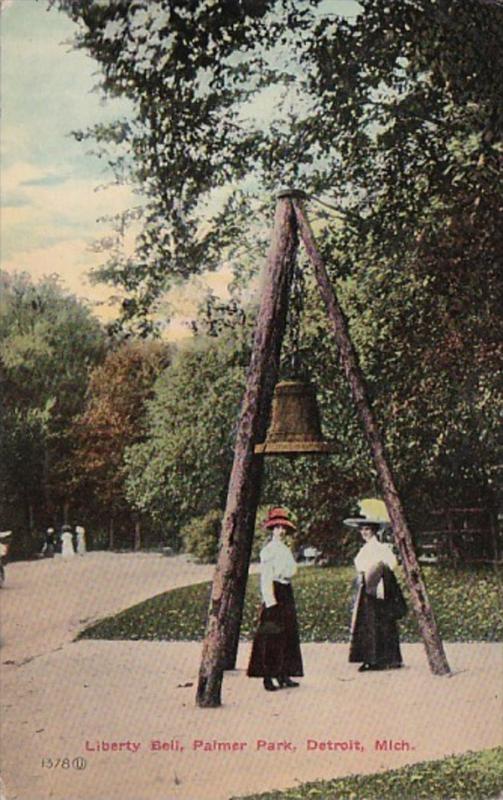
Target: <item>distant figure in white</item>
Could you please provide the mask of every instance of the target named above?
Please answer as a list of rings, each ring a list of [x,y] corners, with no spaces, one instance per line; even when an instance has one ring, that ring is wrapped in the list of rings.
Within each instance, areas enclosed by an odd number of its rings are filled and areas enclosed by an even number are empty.
[[[86,547],[85,528],[82,526],[76,526],[75,530],[77,535],[77,555],[84,555],[86,552]]]
[[[9,543],[2,541],[0,541],[0,557],[3,557],[7,555],[9,547]],[[4,531],[0,532],[0,540],[7,540],[11,535],[13,531]]]
[[[73,544],[73,538],[71,529],[69,525],[64,525],[62,529],[62,557],[65,559],[73,558],[75,555]]]
[[[0,588],[5,583],[5,578],[4,560],[7,556],[10,544],[10,537],[13,531],[4,531],[0,533]],[[3,541],[9,539],[9,542]]]

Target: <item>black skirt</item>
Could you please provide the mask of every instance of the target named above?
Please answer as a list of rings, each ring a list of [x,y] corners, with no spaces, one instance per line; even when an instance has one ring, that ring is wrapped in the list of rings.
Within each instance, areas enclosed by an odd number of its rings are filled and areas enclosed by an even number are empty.
[[[253,642],[251,655],[247,673],[248,677],[303,677],[303,668],[295,604],[291,584],[283,584],[275,581],[273,585],[276,605],[268,608],[262,605],[258,627]]]
[[[394,667],[401,666],[402,662],[399,641],[398,629],[395,610],[390,600],[386,599],[379,599],[366,592],[364,583],[362,583],[358,592],[351,635],[349,662],[365,663],[378,668]]]

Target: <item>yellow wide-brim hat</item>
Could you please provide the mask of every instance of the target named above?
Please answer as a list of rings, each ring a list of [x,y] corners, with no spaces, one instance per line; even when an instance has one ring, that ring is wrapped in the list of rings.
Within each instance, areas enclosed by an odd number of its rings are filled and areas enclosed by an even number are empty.
[[[373,517],[369,517],[357,516],[359,517],[345,518],[342,523],[350,527],[361,527],[367,525],[371,525],[377,527],[385,526],[389,526],[390,522],[386,520],[380,519]]]

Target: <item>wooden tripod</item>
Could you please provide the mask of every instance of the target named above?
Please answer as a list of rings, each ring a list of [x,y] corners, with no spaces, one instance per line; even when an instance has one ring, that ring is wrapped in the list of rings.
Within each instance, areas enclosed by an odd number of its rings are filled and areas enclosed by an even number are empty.
[[[273,235],[267,263],[251,358],[236,439],[234,458],[221,534],[219,555],[215,571],[200,669],[196,701],[201,708],[221,706],[221,690],[224,670],[235,667],[246,584],[263,469],[263,456],[254,455],[254,444],[264,439],[274,390],[278,375],[281,346],[285,329],[290,285],[299,235],[314,267],[315,275],[339,351],[340,362],[350,387],[353,400],[366,434],[399,551],[431,671],[437,675],[451,674],[416,556],[410,532],[391,470],[386,460],[383,443],[368,397],[365,381],[349,334],[346,320],[330,282],[303,207],[304,193],[289,189],[278,196]]]

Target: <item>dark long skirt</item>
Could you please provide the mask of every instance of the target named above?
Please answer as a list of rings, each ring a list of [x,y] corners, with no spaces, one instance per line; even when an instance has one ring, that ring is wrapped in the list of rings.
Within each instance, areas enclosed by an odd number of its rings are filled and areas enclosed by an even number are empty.
[[[391,603],[387,600],[377,598],[365,592],[365,585],[361,584],[358,592],[351,636],[349,662],[365,663],[378,668],[396,667],[402,664],[397,623],[393,613]]]
[[[53,558],[55,553],[55,548],[53,543],[47,543],[43,553],[44,558]]]
[[[295,604],[291,585],[274,582],[274,592],[277,605],[268,608],[263,604],[261,611],[259,625],[254,638],[250,660],[247,673],[249,677],[276,677],[280,676],[299,677],[303,676],[303,668]]]

